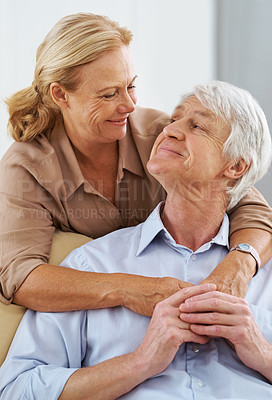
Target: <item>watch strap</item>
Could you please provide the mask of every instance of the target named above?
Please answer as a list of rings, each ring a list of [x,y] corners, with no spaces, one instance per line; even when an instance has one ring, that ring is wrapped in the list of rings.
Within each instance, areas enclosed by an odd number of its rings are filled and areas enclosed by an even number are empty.
[[[259,271],[261,266],[261,262],[260,257],[258,253],[254,247],[246,243],[241,243],[234,246],[230,249],[230,252],[234,250],[235,250],[246,253],[251,254],[251,256],[255,259],[256,263],[256,270],[254,275],[253,276],[253,277],[256,276]]]

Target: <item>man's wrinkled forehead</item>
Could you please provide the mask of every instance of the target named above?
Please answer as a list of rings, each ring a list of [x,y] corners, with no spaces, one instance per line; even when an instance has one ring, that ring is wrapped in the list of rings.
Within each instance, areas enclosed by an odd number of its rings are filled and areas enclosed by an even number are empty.
[[[204,106],[202,104],[197,98],[196,96],[191,96],[180,103],[175,109],[172,115],[172,118],[178,117],[177,118],[183,117],[190,113],[191,114],[198,115],[206,118],[210,120],[211,122],[217,119],[217,118],[213,111],[210,110]],[[193,111],[192,108],[192,103],[194,106]]]

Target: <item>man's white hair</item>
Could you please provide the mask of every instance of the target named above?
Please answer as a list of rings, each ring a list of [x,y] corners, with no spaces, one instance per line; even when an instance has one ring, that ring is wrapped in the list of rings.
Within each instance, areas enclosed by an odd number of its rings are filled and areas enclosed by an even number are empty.
[[[243,176],[237,180],[235,185],[226,191],[229,197],[228,210],[234,206],[246,193],[251,187],[267,173],[271,162],[272,154],[272,149],[271,138],[265,114],[254,97],[248,91],[222,81],[213,81],[207,84],[195,86],[192,92],[182,97],[180,104],[192,96],[196,96],[203,106],[212,111],[215,115],[229,123],[231,127],[231,132],[223,147],[223,154],[228,160],[239,162],[242,158],[250,166]]]

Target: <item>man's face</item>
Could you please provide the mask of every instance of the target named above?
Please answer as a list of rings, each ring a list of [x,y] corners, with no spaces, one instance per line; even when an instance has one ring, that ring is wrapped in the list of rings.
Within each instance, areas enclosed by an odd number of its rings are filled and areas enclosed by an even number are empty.
[[[203,106],[197,98],[193,96],[177,107],[172,116],[172,123],[166,127],[158,137],[153,148],[150,159],[147,165],[149,171],[167,190],[181,185],[185,188],[192,189],[210,188],[220,182],[224,177],[224,172],[230,163],[222,154],[223,146],[229,135],[231,129],[228,123]]]

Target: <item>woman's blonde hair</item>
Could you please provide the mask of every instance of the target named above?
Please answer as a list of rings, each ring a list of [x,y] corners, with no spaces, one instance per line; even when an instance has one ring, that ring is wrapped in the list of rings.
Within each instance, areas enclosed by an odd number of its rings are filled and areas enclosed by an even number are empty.
[[[50,94],[50,84],[57,81],[68,91],[76,90],[78,83],[78,67],[96,60],[104,53],[118,48],[123,45],[129,45],[133,35],[127,28],[118,26],[119,24],[103,16],[87,13],[79,13],[62,18],[47,35],[37,50],[34,80],[31,86],[16,93],[6,100],[10,116],[8,127],[13,138],[17,141],[29,141],[39,134],[44,133],[48,135],[51,131],[57,119],[61,114],[60,110],[53,101]]]

